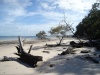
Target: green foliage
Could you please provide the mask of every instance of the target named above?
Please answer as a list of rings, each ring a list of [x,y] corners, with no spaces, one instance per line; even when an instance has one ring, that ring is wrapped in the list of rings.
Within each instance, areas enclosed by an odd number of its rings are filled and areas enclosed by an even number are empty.
[[[49,32],[50,34],[59,38],[61,37],[65,37],[67,32],[69,31],[69,30],[68,26],[63,25],[59,25],[59,26],[51,28]]]
[[[76,33],[75,31],[75,36],[86,37],[88,37],[92,39],[100,39],[100,12],[99,7],[100,3],[95,3],[92,7],[92,8],[89,13],[85,18],[83,18],[82,22],[80,22],[76,28],[77,28]]]
[[[43,39],[47,37],[45,36],[47,36],[45,31],[41,31],[36,34],[37,37]]]

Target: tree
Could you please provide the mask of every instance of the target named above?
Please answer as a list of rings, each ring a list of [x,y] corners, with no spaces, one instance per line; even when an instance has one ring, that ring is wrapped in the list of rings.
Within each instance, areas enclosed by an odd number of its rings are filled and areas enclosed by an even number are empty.
[[[59,38],[60,41],[58,45],[60,45],[64,37],[68,35],[67,34],[70,30],[72,33],[73,34],[74,34],[74,30],[71,25],[74,23],[70,24],[66,21],[66,17],[64,12],[63,15],[64,13],[64,17],[62,21],[60,23],[59,21],[59,26],[51,28],[51,30],[49,32],[50,34],[56,36],[58,38]]]
[[[43,39],[47,37],[45,36],[47,36],[45,31],[41,31],[36,34],[37,37]]]
[[[76,28],[75,36],[88,37],[86,38],[95,39],[100,39],[100,16],[99,18],[100,14],[100,3],[94,3],[91,10],[90,11],[88,15],[83,18],[82,22],[79,23]]]
[[[58,37],[60,41],[59,44],[60,45],[64,37],[66,37],[66,34],[69,30],[68,26],[63,25],[59,25],[59,26],[51,28],[49,32],[50,34],[57,37],[57,39]]]

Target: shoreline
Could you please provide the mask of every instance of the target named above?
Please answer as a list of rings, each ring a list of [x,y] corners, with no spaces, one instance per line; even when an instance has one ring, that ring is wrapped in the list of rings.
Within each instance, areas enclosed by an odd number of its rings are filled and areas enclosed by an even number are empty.
[[[29,39],[31,38],[25,38],[27,39],[22,38],[21,40],[25,40],[25,42],[23,43],[28,44],[33,44],[41,42],[46,42],[53,41],[57,41],[58,40],[59,42],[59,39],[55,37],[52,38],[42,39],[35,38],[31,39],[33,38]],[[16,39],[12,39],[0,40],[0,45],[5,44],[18,44],[18,38]],[[64,40],[72,40],[70,41],[74,40],[78,40],[79,39],[71,38],[64,38]]]

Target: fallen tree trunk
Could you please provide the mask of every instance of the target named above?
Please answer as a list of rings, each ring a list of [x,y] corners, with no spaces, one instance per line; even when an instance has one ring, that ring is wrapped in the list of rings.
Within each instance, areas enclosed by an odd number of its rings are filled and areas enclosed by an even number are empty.
[[[77,42],[71,41],[70,44],[73,48],[80,48],[84,46],[83,42],[75,43]]]
[[[70,45],[60,44],[47,44],[44,46],[49,47],[53,47],[64,46],[68,46]]]
[[[59,44],[58,45],[60,46],[64,37],[62,35],[62,39],[61,37]]]
[[[18,53],[14,53],[19,56],[21,57],[19,58],[22,62],[26,63],[31,66],[34,67],[36,67],[36,65],[38,61],[42,61],[42,58],[44,57],[40,56],[34,56],[30,54],[30,53],[32,46],[31,44],[31,46],[28,53],[24,51],[22,43],[20,39],[20,37],[18,37],[19,39],[19,45],[17,46],[16,47],[18,51]]]

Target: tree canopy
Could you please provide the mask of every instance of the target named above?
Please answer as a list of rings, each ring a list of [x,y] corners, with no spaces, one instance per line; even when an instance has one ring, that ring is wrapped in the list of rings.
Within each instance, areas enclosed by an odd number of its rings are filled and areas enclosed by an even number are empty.
[[[37,37],[43,39],[47,37],[45,36],[47,36],[45,31],[39,31],[36,35]]]
[[[91,10],[90,11],[88,15],[84,17],[82,21],[77,25],[76,29],[75,36],[86,37],[93,39],[100,39],[100,3],[94,3]]]
[[[49,32],[51,35],[61,38],[59,37],[65,37],[67,32],[69,31],[69,27],[64,25],[60,25],[56,27],[52,27]]]

